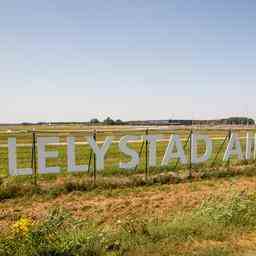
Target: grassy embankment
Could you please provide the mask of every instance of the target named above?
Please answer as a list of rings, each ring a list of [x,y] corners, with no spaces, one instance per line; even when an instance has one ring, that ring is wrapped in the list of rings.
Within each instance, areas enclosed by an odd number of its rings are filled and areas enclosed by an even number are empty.
[[[65,173],[66,157],[65,147],[58,147],[60,154],[60,160],[48,162],[52,165],[61,165],[64,172],[60,175],[48,175],[38,177],[39,185],[35,188],[30,177],[23,177],[3,179],[0,188],[1,205],[0,210],[0,225],[1,229],[0,250],[0,255],[152,255],[202,255],[207,256],[220,255],[255,255],[256,249],[256,228],[255,163],[243,166],[233,160],[230,168],[221,165],[219,161],[214,169],[208,165],[193,167],[193,175],[192,179],[174,177],[170,174],[176,161],[166,168],[157,168],[150,170],[150,178],[146,183],[143,176],[144,167],[143,158],[139,170],[134,173],[129,173],[110,167],[118,163],[119,156],[126,160],[118,151],[114,144],[106,158],[106,170],[98,175],[96,186],[92,186],[90,174],[81,174],[73,175]],[[78,160],[80,164],[88,162],[89,150],[84,146],[78,146]],[[167,142],[158,144],[158,162],[162,158]],[[24,147],[17,154],[30,154],[30,148]],[[183,174],[187,171],[185,166],[179,166],[179,174]],[[221,141],[216,141],[215,150],[219,147]],[[27,161],[19,166],[29,166],[29,161]],[[132,145],[138,150],[140,145]]]
[[[43,193],[39,191],[10,199],[6,199],[1,202],[0,217],[1,232],[0,245],[0,255],[156,255],[253,255],[256,251],[256,205],[254,169],[246,170],[247,176],[232,176],[223,178],[199,179],[192,182],[187,182],[176,184],[157,184],[144,186],[109,189],[98,187],[91,191],[74,190],[69,192],[52,195],[50,191]]]

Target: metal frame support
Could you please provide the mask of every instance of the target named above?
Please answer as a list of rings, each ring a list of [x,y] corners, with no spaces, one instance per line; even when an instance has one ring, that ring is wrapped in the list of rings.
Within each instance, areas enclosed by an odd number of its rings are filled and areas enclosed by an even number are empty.
[[[34,177],[33,182],[36,187],[37,185],[37,165],[36,148],[36,133],[34,130],[32,133],[32,152],[31,163],[31,167],[33,171],[33,179]]]
[[[192,141],[193,129],[191,129],[189,139],[189,176],[187,177],[192,178]]]
[[[145,159],[145,180],[148,181],[149,171],[149,166],[148,162],[149,154],[149,144],[148,140],[146,140],[146,144]],[[145,134],[148,135],[149,133],[149,129],[146,129]]]
[[[96,155],[97,154],[93,153],[93,185],[96,186],[96,177],[97,173],[96,166]],[[97,139],[97,133],[95,129],[93,137],[96,142]]]
[[[187,147],[190,140],[192,134],[192,130],[191,129],[188,137],[185,143],[184,147],[185,151]],[[178,158],[174,167],[174,171],[176,171],[177,168],[180,161],[179,160]]]

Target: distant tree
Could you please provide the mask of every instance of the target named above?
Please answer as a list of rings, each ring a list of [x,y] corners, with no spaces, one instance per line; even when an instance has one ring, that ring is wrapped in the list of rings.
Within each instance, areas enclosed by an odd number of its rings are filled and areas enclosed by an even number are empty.
[[[115,122],[115,124],[119,125],[123,124],[123,121],[121,119],[117,119]]]
[[[253,119],[249,118],[248,120],[248,124],[251,125],[255,125],[255,121]]]
[[[230,117],[232,118],[225,119],[224,118],[223,123],[227,124],[242,125],[254,125],[255,123],[255,121],[253,119],[245,117]]]
[[[103,121],[104,124],[109,125],[114,125],[115,123],[115,122],[112,118],[108,117]]]
[[[101,122],[96,118],[94,118],[90,120],[90,123],[95,124],[97,124]]]
[[[21,125],[27,126],[28,125],[32,125],[34,123],[26,122],[22,122]]]

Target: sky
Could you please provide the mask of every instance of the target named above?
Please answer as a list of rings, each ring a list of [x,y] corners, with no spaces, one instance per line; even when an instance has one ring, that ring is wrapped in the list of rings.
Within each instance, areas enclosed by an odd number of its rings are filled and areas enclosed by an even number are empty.
[[[95,118],[103,119],[109,116],[115,119],[119,118],[123,120],[182,118],[204,119],[220,118],[231,116],[249,116],[256,119],[256,51],[256,1],[252,0],[157,0],[106,0],[55,0],[33,1],[8,0],[0,3],[0,123],[13,122],[66,121],[85,121]]]

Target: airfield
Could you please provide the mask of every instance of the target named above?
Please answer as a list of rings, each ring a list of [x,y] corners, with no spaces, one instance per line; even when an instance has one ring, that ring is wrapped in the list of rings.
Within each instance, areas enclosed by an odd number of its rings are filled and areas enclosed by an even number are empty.
[[[247,132],[256,132],[255,126],[130,126],[56,125],[26,126],[2,126],[0,134],[0,170],[1,174],[0,197],[0,224],[1,230],[0,255],[32,255],[33,250],[41,251],[43,255],[175,255],[219,256],[238,255],[256,255],[256,198],[255,193],[256,185],[256,161],[240,161],[235,158],[226,163],[222,161],[224,150],[223,143],[231,130],[240,136],[243,151]],[[33,132],[38,137],[59,136],[60,143],[48,146],[48,150],[56,150],[60,153],[58,159],[51,159],[46,163],[50,166],[61,166],[61,173],[57,175],[52,174],[31,176],[8,177],[8,156],[7,139],[14,136],[17,140],[17,163],[19,167],[33,167],[32,149],[33,145]],[[172,161],[167,167],[161,167],[160,163],[168,143],[171,134],[179,134],[188,155],[189,149],[188,137],[191,131],[209,135],[214,141],[214,156],[205,164],[188,166]],[[163,138],[158,142],[157,153],[157,167],[149,168],[146,180],[145,171],[146,151],[141,141],[131,143],[132,148],[142,155],[139,166],[133,170],[121,170],[117,167],[120,160],[127,161],[127,157],[120,154],[116,144],[123,135],[144,135],[147,130],[151,134],[161,134]],[[114,142],[105,158],[105,169],[94,174],[93,158],[89,172],[72,174],[67,172],[66,137],[73,136],[76,140],[76,164],[88,164],[90,160],[90,150],[84,138],[94,134],[96,130],[98,144],[103,143],[105,136],[111,136]],[[200,150],[204,150],[203,144]]]

